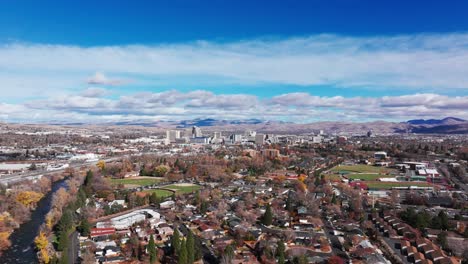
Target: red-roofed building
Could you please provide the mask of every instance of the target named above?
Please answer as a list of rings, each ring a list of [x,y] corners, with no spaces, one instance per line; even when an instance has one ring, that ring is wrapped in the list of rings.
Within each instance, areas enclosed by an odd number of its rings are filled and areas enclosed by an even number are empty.
[[[114,233],[116,232],[115,228],[93,228],[92,227],[91,232],[90,236],[93,237],[91,238],[96,237],[110,235],[116,234]]]

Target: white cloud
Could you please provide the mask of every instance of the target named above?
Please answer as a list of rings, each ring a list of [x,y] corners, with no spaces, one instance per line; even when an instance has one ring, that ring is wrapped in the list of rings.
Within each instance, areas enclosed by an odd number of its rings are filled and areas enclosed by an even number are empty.
[[[353,37],[325,35],[277,40],[254,40],[226,43],[199,42],[183,44],[146,46],[142,45],[91,47],[85,47],[58,45],[16,44],[0,46],[0,69],[22,73],[26,78],[30,72],[53,72],[59,74],[97,72],[88,81],[94,84],[112,85],[121,82],[107,78],[101,71],[113,74],[134,75],[163,78],[171,78],[196,76],[229,80],[238,83],[272,83],[302,85],[333,85],[345,87],[371,87],[427,89],[468,88],[468,34],[431,34],[385,37]],[[4,80],[0,74],[0,83]]]
[[[80,94],[76,95],[58,96],[45,100],[33,100],[22,105],[6,104],[0,105],[0,118],[12,120],[31,120],[31,113],[36,113],[32,120],[38,120],[87,121],[152,120],[182,120],[194,118],[238,119],[257,118],[268,120],[285,120],[299,122],[308,122],[320,120],[363,121],[380,119],[385,120],[404,120],[416,118],[440,118],[448,116],[453,116],[468,119],[468,112],[462,110],[467,109],[468,96],[460,96],[452,97],[436,94],[413,94],[398,96],[370,97],[343,97],[339,96],[331,97],[315,96],[308,93],[292,93],[280,95],[269,99],[262,99],[255,96],[244,94],[225,94],[219,95],[206,91],[201,90],[184,93],[174,90],[157,93],[138,93],[114,99],[95,97],[86,97]]]
[[[113,79],[109,79],[107,76],[100,72],[96,72],[94,75],[89,78],[88,77],[87,83],[93,85],[120,85],[125,83],[125,81],[121,80]]]
[[[89,87],[81,93],[81,96],[86,97],[92,97],[90,98],[97,97],[102,97],[108,95],[109,93],[110,92],[105,89],[96,87]]]

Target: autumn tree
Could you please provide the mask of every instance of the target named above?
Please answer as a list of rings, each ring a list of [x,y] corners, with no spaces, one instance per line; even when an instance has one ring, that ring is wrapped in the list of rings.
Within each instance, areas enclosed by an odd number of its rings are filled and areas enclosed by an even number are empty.
[[[168,167],[164,165],[160,165],[158,166],[154,169],[152,177],[153,176],[157,177],[161,177],[165,176],[168,171]]]
[[[40,253],[39,252],[40,261],[43,263],[49,263],[50,259],[49,254],[47,249],[48,245],[48,239],[45,233],[46,232],[40,231],[38,236],[34,240],[36,248],[37,248]]]
[[[104,171],[106,168],[106,162],[103,160],[99,160],[96,165],[101,171]]]
[[[23,205],[29,208],[35,207],[35,206],[43,196],[43,194],[33,191],[22,191],[18,193],[16,197],[16,200]]]

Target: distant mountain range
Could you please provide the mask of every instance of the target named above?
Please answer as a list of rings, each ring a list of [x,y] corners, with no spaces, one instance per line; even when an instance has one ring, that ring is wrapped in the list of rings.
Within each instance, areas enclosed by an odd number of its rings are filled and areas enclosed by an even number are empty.
[[[256,119],[234,120],[220,120],[209,118],[178,121],[151,121],[141,120],[137,121],[115,122],[92,125],[121,126],[139,126],[143,127],[163,130],[168,129],[183,129],[195,126],[203,127],[206,131],[223,131],[242,132],[246,130],[254,130],[269,133],[304,133],[315,132],[322,129],[328,133],[337,133],[344,132],[358,134],[364,134],[368,131],[372,131],[379,134],[400,133],[435,134],[468,134],[468,121],[459,118],[451,117],[440,119],[419,119],[402,122],[377,121],[360,123],[354,122],[341,122],[333,121],[309,123],[310,124],[298,124],[290,122],[274,121],[267,121]],[[65,123],[55,122],[51,125],[78,126],[85,126],[90,124],[74,123]]]
[[[412,125],[450,125],[459,124],[467,122],[468,121],[459,118],[451,117],[447,117],[443,119],[426,119],[428,120],[422,119],[420,119],[410,120],[406,122]]]
[[[443,119],[431,119],[425,120],[421,119],[417,120],[410,120],[405,123],[410,124],[410,132],[414,133],[433,134],[431,133],[442,134],[468,134],[468,121],[458,118],[452,117],[448,117]]]

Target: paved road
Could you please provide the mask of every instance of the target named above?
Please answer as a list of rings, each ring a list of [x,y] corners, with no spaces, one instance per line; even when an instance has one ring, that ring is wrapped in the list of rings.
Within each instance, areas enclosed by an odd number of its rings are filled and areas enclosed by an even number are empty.
[[[325,223],[323,227],[325,234],[330,242],[331,243],[332,251],[333,255],[343,257],[347,262],[350,258],[347,252],[343,250],[343,248],[341,242],[339,242],[338,236],[333,235],[332,233],[335,229],[332,222],[328,219],[322,218],[324,222]]]
[[[461,180],[454,176],[449,171],[449,175],[443,175],[447,178],[454,183],[458,185],[460,189],[461,189],[466,193],[468,193],[468,184],[463,183]],[[439,164],[438,167],[441,168],[446,168],[444,169],[448,170],[447,166],[444,164]]]
[[[71,264],[80,263],[78,254],[80,245],[79,246],[78,234],[75,230],[69,237],[69,245],[67,248],[68,259],[68,263]]]
[[[96,161],[89,161],[91,162],[74,163],[70,164],[69,168],[59,169],[61,170],[45,171],[43,170],[26,172],[26,173],[7,175],[0,176],[0,184],[5,184],[17,182],[24,180],[30,180],[42,175],[43,176],[59,173],[71,168],[75,169],[84,166],[88,166],[94,164],[96,164]],[[127,157],[141,155],[140,152],[139,154],[127,155],[111,157],[104,159],[105,162],[110,162],[118,160]]]

